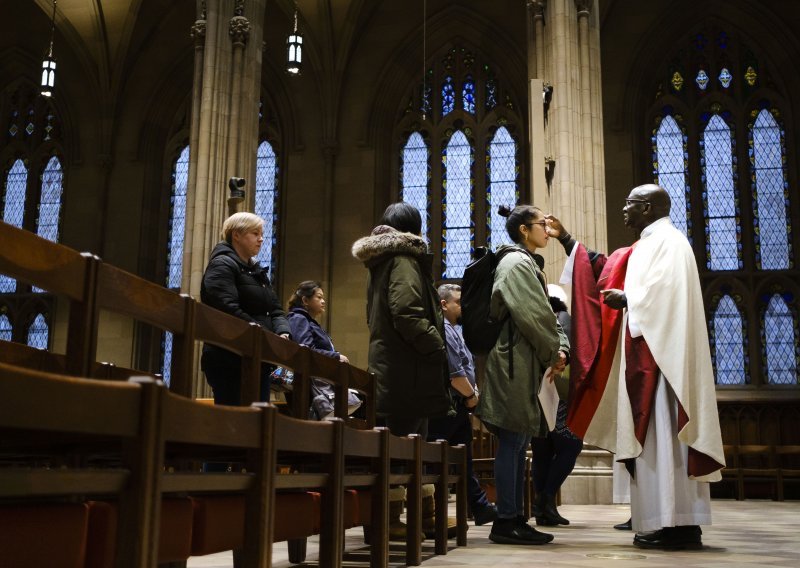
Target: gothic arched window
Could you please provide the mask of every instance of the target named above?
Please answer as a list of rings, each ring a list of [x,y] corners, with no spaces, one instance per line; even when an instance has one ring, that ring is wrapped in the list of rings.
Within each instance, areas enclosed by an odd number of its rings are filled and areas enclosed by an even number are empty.
[[[3,221],[18,228],[22,227],[25,209],[25,202],[28,174],[28,170],[22,159],[16,159],[6,173],[3,196]],[[0,293],[11,293],[16,291],[16,281],[8,276],[0,275]]]
[[[270,270],[270,275],[274,280],[277,249],[277,238],[278,216],[277,210],[278,200],[278,171],[277,158],[272,146],[268,141],[262,141],[257,151],[255,201],[255,213],[264,220],[264,228],[263,243],[257,258],[262,265]]]
[[[648,147],[654,180],[668,190],[672,201],[671,222],[686,233],[695,253],[707,310],[706,314],[717,383],[721,385],[799,385],[798,311],[794,300],[800,292],[794,261],[797,239],[794,229],[799,224],[797,204],[791,202],[799,194],[789,173],[799,165],[792,163],[797,153],[788,147],[782,117],[791,111],[784,74],[768,60],[769,54],[719,25],[700,25],[669,53],[653,84],[654,100],[644,119],[653,126]],[[640,164],[649,169],[649,160]]]
[[[518,157],[524,155],[525,149],[521,145],[522,121],[516,110],[518,97],[506,85],[497,69],[465,46],[448,48],[434,57],[419,85],[410,88],[403,100],[394,140],[397,169],[394,179],[398,185],[394,195],[418,208],[423,219],[423,231],[434,257],[434,272],[440,279],[459,280],[472,257],[475,247],[487,245],[495,247],[508,241],[504,219],[497,214],[498,205],[515,206],[520,200],[520,187],[526,186]]]
[[[489,145],[489,154],[487,158],[489,182],[487,192],[487,199],[489,210],[487,241],[488,246],[498,247],[503,244],[510,244],[511,240],[505,227],[505,218],[499,215],[498,207],[502,205],[510,206],[518,202],[519,196],[517,181],[519,170],[516,158],[516,143],[510,135],[507,128],[501,126],[496,132]]]
[[[442,254],[442,278],[460,278],[466,266],[470,261],[474,237],[472,219],[473,199],[472,195],[474,150],[463,130],[457,130],[452,134],[443,151],[443,201],[444,223]]]
[[[710,337],[712,348],[712,355],[715,366],[717,384],[730,385],[742,385],[749,382],[746,363],[745,348],[745,326],[741,312],[731,295],[726,294],[718,301],[716,309],[713,313]]]
[[[185,230],[189,164],[190,158],[190,147],[186,144],[180,150],[172,165],[169,220],[168,224],[166,282],[165,287],[180,292],[182,277],[183,249]],[[171,377],[171,365],[173,346],[173,334],[165,331],[163,335],[161,371],[164,381],[169,386]]]
[[[752,187],[753,193],[756,197],[755,208],[755,222],[759,230],[755,232],[756,260],[758,268],[766,270],[784,270],[792,267],[792,259],[791,234],[785,230],[789,216],[789,186],[786,175],[786,158],[784,133],[775,118],[779,113],[776,109],[768,110],[769,101],[760,101],[761,110],[755,110],[750,114],[755,115],[755,119],[749,126],[750,155]]]
[[[41,314],[37,314],[29,328],[27,342],[29,346],[40,349],[47,349],[49,336],[49,328],[44,316]]]
[[[691,239],[692,235],[691,228],[690,204],[688,200],[689,191],[688,174],[688,160],[687,137],[684,129],[680,126],[673,115],[673,107],[667,106],[663,111],[663,116],[659,116],[658,123],[652,138],[653,150],[654,177],[656,182],[669,192],[672,203],[670,218],[674,225]]]
[[[3,314],[0,314],[0,340],[11,341],[12,339],[12,331],[13,331],[11,323],[7,315]]]
[[[401,200],[412,204],[420,211],[422,219],[422,238],[431,239],[428,232],[430,212],[428,184],[429,178],[428,148],[420,132],[414,132],[409,135],[402,152],[401,163],[401,189],[400,196]]]
[[[714,271],[742,269],[741,244],[741,222],[737,204],[736,187],[737,177],[735,143],[730,126],[718,111],[708,115],[704,114],[701,118],[706,124],[700,139],[700,150],[702,170],[701,177],[703,188],[704,213],[706,228],[706,245],[707,267]]]
[[[785,301],[794,299],[791,294],[783,294],[775,293],[770,296],[762,317],[762,355],[765,361],[768,379],[770,384],[797,384],[798,356],[797,318]]]
[[[0,210],[4,222],[35,233],[48,240],[58,242],[60,238],[61,214],[65,177],[60,123],[52,99],[41,97],[37,87],[24,81],[17,81],[0,94],[0,117],[7,117],[4,131],[0,131],[0,163],[4,166],[0,192]],[[11,340],[47,349],[54,310],[54,298],[45,291],[0,274],[0,306],[9,325],[3,336],[11,335]]]

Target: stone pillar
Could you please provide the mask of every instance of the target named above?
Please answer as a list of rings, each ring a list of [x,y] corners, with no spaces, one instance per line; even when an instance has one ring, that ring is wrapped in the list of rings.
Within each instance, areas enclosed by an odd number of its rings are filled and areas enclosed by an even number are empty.
[[[535,58],[536,78],[552,85],[552,98],[544,120],[543,145],[549,158],[555,161],[553,176],[545,192],[533,187],[537,205],[554,213],[574,236],[594,249],[606,250],[605,201],[599,56],[599,35],[597,11],[597,0],[528,0],[528,7],[532,18],[533,38],[529,42],[529,50],[533,50]],[[555,244],[543,251],[548,279],[554,283],[560,275],[564,259],[563,250]],[[531,91],[531,108],[541,104],[542,94]],[[531,168],[545,168],[544,164],[532,160]],[[531,132],[533,148],[536,144],[536,132]]]
[[[260,91],[263,25],[266,0],[197,0],[198,21],[191,27],[196,46],[190,141],[189,184],[187,189],[186,238],[184,245],[182,291],[199,298],[203,272],[213,246],[218,242],[222,223],[227,214],[227,180],[232,176],[248,178],[247,192],[254,191],[255,155],[257,128]],[[204,383],[197,372],[194,393],[203,395],[206,391]]]

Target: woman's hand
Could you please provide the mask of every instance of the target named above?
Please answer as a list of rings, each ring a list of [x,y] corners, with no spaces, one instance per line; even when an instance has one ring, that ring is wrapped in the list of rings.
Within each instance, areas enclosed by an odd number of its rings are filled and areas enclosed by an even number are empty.
[[[464,399],[464,403],[467,409],[472,409],[476,407],[479,401],[479,395],[476,389],[473,396]]]
[[[345,355],[341,354],[339,356],[339,361],[343,363],[349,363],[349,360]]]
[[[558,360],[552,367],[552,375],[558,375],[563,372],[566,366],[567,358],[566,354],[562,351],[558,351]]]

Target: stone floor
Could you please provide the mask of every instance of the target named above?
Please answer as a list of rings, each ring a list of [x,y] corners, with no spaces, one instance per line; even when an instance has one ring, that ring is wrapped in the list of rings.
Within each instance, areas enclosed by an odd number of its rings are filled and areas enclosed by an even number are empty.
[[[490,526],[476,527],[470,523],[467,548],[452,547],[446,556],[434,556],[432,543],[423,543],[423,567],[501,567],[520,566],[601,567],[616,565],[627,568],[644,567],[686,568],[695,566],[728,568],[765,566],[778,567],[800,566],[800,539],[797,534],[800,523],[800,502],[742,501],[713,500],[712,507],[715,525],[703,528],[704,549],[697,551],[679,551],[675,552],[645,551],[632,546],[632,533],[612,530],[612,525],[628,519],[628,506],[602,505],[562,505],[558,510],[573,522],[570,526],[552,529],[556,539],[549,545],[532,547],[497,545],[488,540]],[[347,530],[345,566],[368,566],[368,549],[363,545],[361,529]],[[193,568],[230,568],[232,564],[230,552],[189,559],[188,567]],[[277,543],[274,552],[275,567],[292,567],[287,558],[285,543]],[[318,541],[311,539],[308,548],[308,563],[297,566],[315,566]],[[404,566],[401,545],[393,546],[390,566]]]

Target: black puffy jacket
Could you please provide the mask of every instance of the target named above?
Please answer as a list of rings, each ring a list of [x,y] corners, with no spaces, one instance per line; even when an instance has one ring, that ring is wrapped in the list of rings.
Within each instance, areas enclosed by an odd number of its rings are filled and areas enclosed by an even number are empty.
[[[201,299],[203,303],[249,322],[255,322],[264,328],[277,334],[290,334],[290,327],[277,296],[271,286],[265,269],[257,262],[246,264],[239,257],[231,245],[224,241],[217,244],[213,250],[204,274],[201,287]]]

